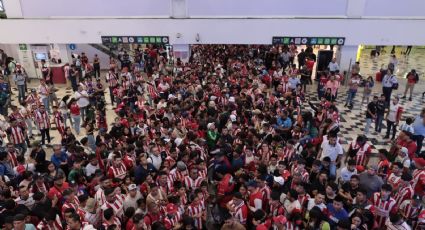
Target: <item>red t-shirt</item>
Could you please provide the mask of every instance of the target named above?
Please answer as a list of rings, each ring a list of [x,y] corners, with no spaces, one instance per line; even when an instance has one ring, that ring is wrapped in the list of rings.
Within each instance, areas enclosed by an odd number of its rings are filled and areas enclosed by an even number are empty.
[[[70,112],[71,114],[76,116],[80,115],[80,109],[78,105],[76,104],[74,104],[70,106]]]
[[[315,63],[313,60],[307,60],[306,65],[307,69],[310,71],[312,71]]]
[[[53,199],[54,195],[55,197],[55,194],[58,199],[58,201],[57,206],[60,207],[62,206],[63,202],[62,200],[63,198],[62,194],[64,190],[65,190],[69,188],[69,184],[67,182],[63,182],[63,184],[61,188],[57,188],[56,186],[51,187],[49,190],[48,195],[47,195],[49,199]]]

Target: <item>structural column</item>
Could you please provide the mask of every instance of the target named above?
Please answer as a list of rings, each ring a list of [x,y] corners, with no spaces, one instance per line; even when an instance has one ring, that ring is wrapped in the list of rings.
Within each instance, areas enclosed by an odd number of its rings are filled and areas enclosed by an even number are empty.
[[[339,64],[341,73],[342,72],[351,70],[350,66],[352,66],[356,61],[357,54],[358,50],[358,46],[344,46],[346,45],[338,47],[336,54],[337,61]]]

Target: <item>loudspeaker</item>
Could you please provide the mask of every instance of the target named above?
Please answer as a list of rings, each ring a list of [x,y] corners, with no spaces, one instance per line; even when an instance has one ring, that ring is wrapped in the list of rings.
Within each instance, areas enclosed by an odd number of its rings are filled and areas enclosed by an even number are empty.
[[[317,59],[316,72],[321,71],[322,71],[326,70],[329,64],[332,60],[334,53],[333,51],[329,50],[319,50],[318,52]]]

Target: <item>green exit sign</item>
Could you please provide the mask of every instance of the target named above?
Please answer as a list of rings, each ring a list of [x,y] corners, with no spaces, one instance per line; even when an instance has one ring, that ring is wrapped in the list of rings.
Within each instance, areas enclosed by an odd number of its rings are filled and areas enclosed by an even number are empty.
[[[27,50],[27,44],[19,44],[19,49],[22,50]]]

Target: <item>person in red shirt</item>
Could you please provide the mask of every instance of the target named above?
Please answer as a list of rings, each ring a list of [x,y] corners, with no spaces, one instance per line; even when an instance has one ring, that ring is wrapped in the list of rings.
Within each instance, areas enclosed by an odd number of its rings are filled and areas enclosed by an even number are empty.
[[[148,212],[143,219],[143,221],[146,226],[150,226],[156,222],[161,221],[162,221],[163,218],[160,212],[159,206],[158,205],[154,203],[150,203],[150,204],[148,207]]]
[[[406,89],[405,87],[404,96],[401,98],[405,100],[408,89],[410,92],[409,102],[410,101],[412,101],[412,96],[415,84],[418,82],[419,78],[418,74],[417,74],[415,69],[412,69],[406,76],[407,80]]]
[[[397,147],[397,149],[401,149],[402,147],[406,147],[408,150],[408,155],[410,159],[412,159],[416,156],[415,155],[417,149],[417,145],[416,141],[412,140],[412,134],[406,131],[402,130],[399,134],[399,135],[396,141]]]
[[[62,195],[65,190],[69,188],[69,186],[67,182],[65,182],[65,180],[64,175],[60,174],[58,174],[54,179],[54,183],[53,187],[50,188],[48,194],[48,198],[52,200],[58,200],[57,205],[57,206],[60,210],[64,202],[63,195]]]
[[[219,202],[221,207],[226,207],[226,205],[232,198],[233,197],[229,194],[234,190],[234,180],[231,174],[225,174],[225,175],[221,181],[219,183],[217,187],[217,193]]]
[[[248,206],[251,211],[254,212],[257,210],[262,210],[264,205],[263,202],[263,195],[258,187],[257,182],[253,180],[248,182],[247,186],[249,193],[249,201]]]

